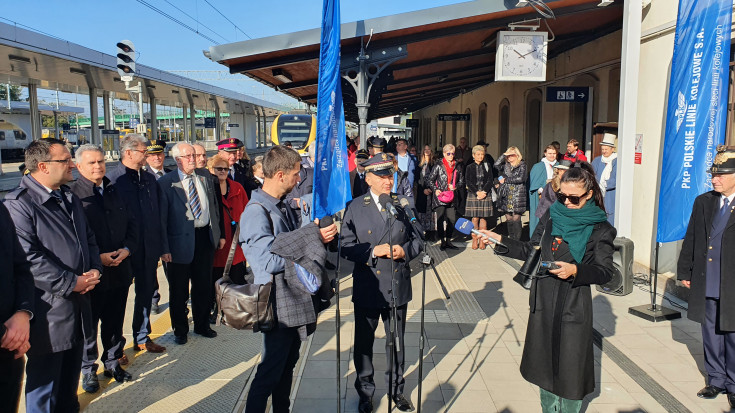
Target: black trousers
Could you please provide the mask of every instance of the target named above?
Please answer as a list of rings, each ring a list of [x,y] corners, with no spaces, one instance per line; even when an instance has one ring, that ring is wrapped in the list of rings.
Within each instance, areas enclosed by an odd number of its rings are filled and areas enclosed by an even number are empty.
[[[91,336],[84,338],[84,348],[82,356],[82,373],[96,372],[98,368],[96,361],[99,355],[97,339],[98,325],[103,349],[100,359],[105,369],[112,370],[119,364],[117,359],[122,357],[126,341],[123,335],[123,325],[129,286],[117,286],[103,291],[95,289],[89,292],[92,312],[92,329]]]
[[[386,336],[386,342],[385,351],[387,366],[391,366],[391,357],[389,344],[390,332],[390,308],[373,309],[354,306],[355,328],[354,351],[354,360],[356,375],[355,387],[361,399],[372,397],[375,391],[374,368],[372,363],[374,338],[379,319],[382,319]],[[403,305],[396,308],[398,319],[396,325],[396,336],[398,343],[396,358],[393,363],[393,395],[403,393],[405,382],[403,375],[405,366],[405,354],[404,337],[407,309],[407,305]],[[390,386],[389,370],[386,370],[385,375],[386,384]]]
[[[170,305],[170,316],[175,336],[184,336],[189,332],[188,318],[186,307],[189,296],[189,284],[191,280],[191,290],[192,312],[195,331],[206,331],[209,327],[209,315],[212,292],[212,285],[210,280],[214,253],[214,248],[210,239],[210,227],[195,228],[195,247],[192,261],[188,264],[182,264],[170,262],[168,266],[169,275]]]
[[[701,325],[702,331],[704,354],[705,367],[708,375],[708,384],[714,386],[727,389],[728,392],[735,392],[735,332],[724,332],[719,329],[720,303],[720,299],[706,298],[705,307],[705,320]]]
[[[157,278],[157,274],[156,273],[155,284],[155,290],[153,294],[152,301],[152,305],[159,305],[159,304],[161,297],[159,290],[159,283]],[[165,277],[168,281],[168,274],[167,263],[165,262],[161,262]]]
[[[26,368],[26,385],[25,389],[26,403],[26,411],[30,413],[40,412],[51,413],[59,413],[78,412],[80,408],[77,393],[80,378],[82,345],[80,344],[68,350],[52,353],[29,355]]]
[[[152,298],[157,281],[157,266],[159,257],[149,257],[143,251],[143,254],[136,254],[138,257],[133,256],[131,263],[133,268],[135,295],[134,308],[132,325],[133,337],[134,344],[143,344],[150,341],[151,324],[150,322]]]
[[[444,239],[449,240],[452,236],[456,219],[456,210],[451,204],[446,206],[440,206],[436,208],[437,220],[437,230],[440,240],[443,241]],[[446,233],[444,229],[444,224],[445,220],[447,223]]]
[[[230,273],[230,277],[234,283],[242,285],[246,284],[247,282],[245,278],[247,272],[245,263],[244,261],[237,264],[231,266]],[[216,309],[216,299],[214,286],[217,280],[222,278],[224,271],[224,267],[213,267],[211,274],[212,292],[211,305],[210,309]]]
[[[297,328],[277,327],[269,332],[263,333],[263,346],[261,362],[258,366],[247,397],[245,413],[265,413],[268,397],[272,396],[273,413],[288,413],[290,405],[289,398],[293,376],[293,372],[299,357],[301,342]]]
[[[25,358],[23,357],[17,359],[13,358],[15,353],[4,349],[0,349],[0,377],[0,412],[14,413],[18,411],[25,363]]]

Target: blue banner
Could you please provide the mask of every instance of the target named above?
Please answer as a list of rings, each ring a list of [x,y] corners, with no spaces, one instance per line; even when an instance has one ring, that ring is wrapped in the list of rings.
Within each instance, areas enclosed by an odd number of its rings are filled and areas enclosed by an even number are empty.
[[[658,215],[657,242],[669,242],[683,239],[695,198],[702,193],[712,189],[711,178],[707,172],[713,162],[717,144],[722,144],[726,131],[732,0],[681,0],[679,5],[668,100]]]
[[[340,67],[340,15],[339,0],[324,0],[321,32],[317,108],[317,135],[314,168],[314,177],[312,219],[334,214],[345,207],[346,203],[351,199],[345,129],[344,107],[342,97]]]

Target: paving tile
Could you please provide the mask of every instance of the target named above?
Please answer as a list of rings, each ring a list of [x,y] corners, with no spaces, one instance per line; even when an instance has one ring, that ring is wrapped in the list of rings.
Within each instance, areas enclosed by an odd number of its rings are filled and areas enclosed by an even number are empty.
[[[533,385],[524,380],[525,381],[513,381],[506,380],[502,381],[486,381],[486,386],[496,406],[503,401],[526,401],[538,398],[538,394]]]
[[[444,388],[442,388],[442,392],[445,397],[445,408],[447,412],[458,413],[468,413],[496,411],[495,404],[487,391],[482,391],[466,390],[460,393],[450,392],[445,392]]]

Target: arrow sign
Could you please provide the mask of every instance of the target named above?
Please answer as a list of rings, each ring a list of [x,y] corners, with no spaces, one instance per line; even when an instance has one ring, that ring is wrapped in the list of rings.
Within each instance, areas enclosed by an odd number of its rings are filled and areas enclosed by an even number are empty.
[[[588,102],[588,87],[546,87],[546,102]]]

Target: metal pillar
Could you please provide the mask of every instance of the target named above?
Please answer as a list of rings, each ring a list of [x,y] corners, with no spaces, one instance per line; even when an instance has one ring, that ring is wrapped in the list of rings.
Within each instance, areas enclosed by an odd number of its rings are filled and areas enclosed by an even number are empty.
[[[151,121],[151,136],[148,138],[151,140],[156,140],[159,138],[158,127],[156,100],[154,96],[149,93],[149,110]],[[150,89],[147,91],[150,92]]]
[[[267,117],[266,113],[265,108],[262,108],[262,131],[263,129],[262,138],[262,146],[265,147],[269,146],[270,141],[269,143],[268,134],[269,132],[267,128]]]
[[[218,105],[215,100],[215,116],[216,120],[215,129],[215,137],[214,141],[216,142],[222,139],[222,126],[220,116],[220,110]]]
[[[258,148],[262,147],[261,146],[260,127],[260,121],[261,115],[260,117],[260,112],[257,107],[254,107],[254,112],[256,119],[256,143],[255,147]]]
[[[98,89],[96,88],[89,88],[90,111],[91,131],[90,143],[101,145],[101,133],[100,135],[98,116],[99,118],[98,103],[98,95],[97,97]]]
[[[103,105],[104,113],[103,111],[104,121],[104,128],[108,130],[115,129],[115,121],[113,116],[112,107],[112,101],[111,92],[107,91],[103,91],[103,99],[104,107]]]
[[[193,104],[189,107],[190,113],[190,120],[191,138],[189,142],[192,143],[196,142],[196,112]]]
[[[31,131],[32,139],[37,140],[42,138],[40,112],[39,114],[38,106],[37,85],[33,84],[28,84],[29,102],[29,106],[31,127]]]
[[[189,140],[189,124],[187,120],[188,107],[185,103],[182,107],[182,118],[183,136],[181,140],[181,141],[188,142]]]

